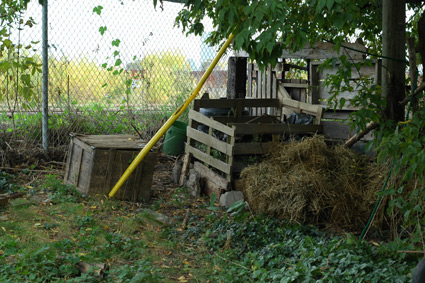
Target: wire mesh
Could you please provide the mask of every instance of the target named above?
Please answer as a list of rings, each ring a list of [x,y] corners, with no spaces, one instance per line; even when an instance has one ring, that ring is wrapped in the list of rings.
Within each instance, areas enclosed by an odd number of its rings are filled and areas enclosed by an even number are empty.
[[[182,4],[164,2],[163,8],[154,9],[152,1],[119,1],[115,0],[83,1],[49,0],[49,51],[49,146],[68,145],[70,133],[97,134],[119,134],[139,132],[144,138],[150,138],[165,121],[188,97],[214,57],[218,48],[210,47],[204,42],[207,32],[200,37],[184,35],[180,29],[174,27],[174,20]],[[9,139],[35,145],[41,145],[42,131],[41,123],[42,75],[39,71],[24,70],[12,67],[0,74],[1,101],[1,130]],[[37,1],[31,1],[26,12],[20,16],[21,20],[10,24],[8,38],[17,45],[13,52],[4,53],[0,60],[12,63],[32,58],[35,64],[41,64],[41,7]],[[208,92],[211,98],[226,96],[227,66],[227,57],[223,56],[200,92]],[[31,80],[33,88],[29,91],[22,88],[23,80]],[[23,25],[31,16],[36,23],[31,27]],[[179,119],[186,121],[188,116]]]

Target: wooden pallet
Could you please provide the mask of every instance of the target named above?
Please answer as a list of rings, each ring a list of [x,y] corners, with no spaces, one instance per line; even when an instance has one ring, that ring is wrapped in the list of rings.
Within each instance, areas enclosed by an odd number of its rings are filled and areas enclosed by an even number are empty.
[[[259,101],[247,99],[236,99],[234,100],[196,100],[194,106],[195,109],[189,111],[189,125],[187,129],[186,160],[186,165],[183,169],[182,176],[186,174],[190,159],[195,159],[204,165],[203,171],[207,168],[223,176],[230,184],[233,180],[234,174],[241,172],[245,165],[241,163],[235,162],[235,156],[240,155],[259,155],[268,153],[272,147],[276,145],[276,141],[270,141],[264,142],[260,141],[242,142],[242,137],[261,135],[267,135],[271,136],[276,135],[290,135],[311,133],[311,134],[323,132],[322,125],[302,125],[284,124],[280,122],[279,117],[266,115],[260,116],[245,116],[241,115],[242,111],[245,107],[281,107],[278,99],[262,99]],[[199,108],[232,108],[235,107],[234,115],[215,117],[207,117],[199,112]],[[199,126],[207,128],[209,132],[204,132],[200,130]],[[227,184],[224,189],[229,187]]]

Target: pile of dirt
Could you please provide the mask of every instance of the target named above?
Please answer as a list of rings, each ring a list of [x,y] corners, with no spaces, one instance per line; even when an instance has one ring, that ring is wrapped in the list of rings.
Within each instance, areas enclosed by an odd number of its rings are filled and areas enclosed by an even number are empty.
[[[246,198],[251,208],[256,212],[274,216],[294,222],[333,227],[353,231],[363,228],[378,198],[378,193],[382,187],[388,168],[379,165],[368,157],[360,155],[341,145],[329,147],[322,136],[315,136],[299,142],[282,143],[274,148],[265,161],[245,168],[241,174],[242,187]],[[381,204],[373,223],[375,227],[382,227],[385,221],[385,207]]]

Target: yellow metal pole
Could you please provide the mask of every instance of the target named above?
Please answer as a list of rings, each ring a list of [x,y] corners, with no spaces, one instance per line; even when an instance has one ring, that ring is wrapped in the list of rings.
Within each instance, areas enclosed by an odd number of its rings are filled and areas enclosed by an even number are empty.
[[[112,189],[107,196],[113,197],[136,168],[144,158],[148,154],[151,149],[166,132],[171,126],[190,104],[197,95],[200,90],[218,62],[233,39],[235,35],[231,34],[214,59],[200,80],[196,87],[192,93],[185,102],[185,103],[176,110],[165,123],[151,139],[136,157],[126,170]]]

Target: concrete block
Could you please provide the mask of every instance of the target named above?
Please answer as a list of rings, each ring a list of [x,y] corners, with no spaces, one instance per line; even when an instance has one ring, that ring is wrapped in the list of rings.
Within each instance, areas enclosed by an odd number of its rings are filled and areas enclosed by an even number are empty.
[[[240,200],[244,200],[244,197],[242,192],[240,191],[230,191],[221,195],[220,200],[220,205],[224,207],[229,207],[234,203]]]

